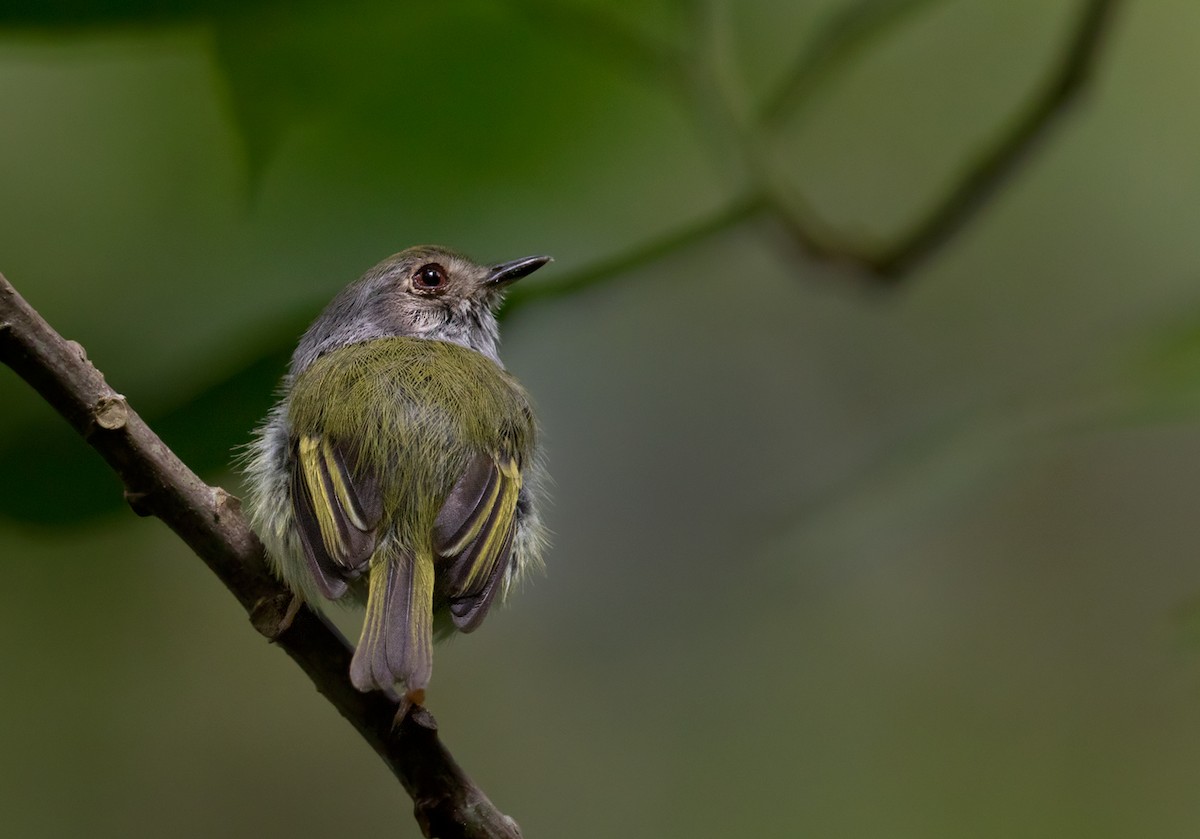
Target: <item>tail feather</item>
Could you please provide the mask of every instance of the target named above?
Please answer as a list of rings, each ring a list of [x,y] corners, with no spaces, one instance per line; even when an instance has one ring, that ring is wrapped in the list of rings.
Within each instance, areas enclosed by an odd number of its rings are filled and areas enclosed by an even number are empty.
[[[359,690],[390,689],[401,683],[406,693],[413,694],[424,690],[430,679],[432,668],[432,606],[434,583],[434,567],[431,559],[401,552],[371,562],[368,598],[362,634],[351,664],[351,680]]]

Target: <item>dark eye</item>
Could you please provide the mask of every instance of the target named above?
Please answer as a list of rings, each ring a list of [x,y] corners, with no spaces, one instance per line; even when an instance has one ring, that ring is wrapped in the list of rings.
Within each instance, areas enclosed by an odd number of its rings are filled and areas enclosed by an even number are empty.
[[[420,291],[435,291],[441,289],[446,281],[446,271],[440,264],[430,263],[421,267],[413,274],[412,283],[414,289]]]

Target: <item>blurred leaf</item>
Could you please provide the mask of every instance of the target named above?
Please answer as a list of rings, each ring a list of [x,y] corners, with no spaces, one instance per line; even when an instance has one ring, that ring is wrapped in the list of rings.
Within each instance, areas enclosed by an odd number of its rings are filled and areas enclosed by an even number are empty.
[[[222,17],[216,25],[216,51],[229,86],[232,108],[245,139],[252,173],[259,172],[291,127],[318,125],[324,150],[336,160],[398,163],[416,181],[428,172],[459,183],[495,177],[497,159],[505,159],[508,173],[535,165],[548,148],[569,141],[580,117],[603,100],[608,77],[594,56],[531,22],[523,12],[492,2],[402,5],[378,0],[358,0],[353,3],[305,8],[299,13],[290,7],[262,6],[247,13]]]
[[[1129,385],[1135,395],[1131,414],[1125,420],[1136,421],[1193,418],[1200,414],[1200,316],[1193,315],[1194,320],[1178,321],[1165,328],[1160,328],[1139,346],[1144,348],[1127,373]]]
[[[355,0],[342,4],[217,0],[89,2],[63,0],[47,3],[19,2],[0,6],[0,26],[78,29],[211,23],[217,60],[224,74],[230,106],[244,143],[252,180],[259,176],[292,129],[322,126],[321,141],[332,159],[400,162],[416,177],[425,172],[444,172],[451,178],[485,178],[495,174],[494,159],[508,160],[508,170],[535,163],[548,131],[561,143],[571,140],[573,120],[609,98],[613,51],[603,44],[623,48],[623,31],[651,53],[680,17],[677,3],[621,4],[615,11],[569,3],[513,4],[483,0],[451,4],[399,4],[378,0]],[[561,27],[561,21],[605,20],[614,12],[612,27]],[[538,132],[542,142],[530,142],[531,132]]]
[[[683,4],[672,0],[633,3],[628,0],[602,0],[598,2],[563,2],[559,0],[507,0],[510,8],[522,12],[539,28],[562,36],[585,49],[593,49],[632,69],[663,78],[674,75],[681,67],[680,60],[691,32]]]
[[[89,27],[123,25],[145,25],[168,24],[197,20],[207,16],[244,10],[253,6],[279,5],[278,0],[176,0],[106,0],[99,2],[84,0],[10,0],[0,6],[0,25],[40,27]]]

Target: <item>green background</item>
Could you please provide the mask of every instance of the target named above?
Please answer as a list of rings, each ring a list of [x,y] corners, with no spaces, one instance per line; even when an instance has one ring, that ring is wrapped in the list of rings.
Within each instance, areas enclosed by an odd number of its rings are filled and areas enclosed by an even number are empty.
[[[976,220],[893,288],[800,252],[777,225],[758,219],[732,224],[561,297],[529,298],[505,320],[504,358],[536,398],[554,478],[550,567],[478,633],[439,647],[429,703],[454,754],[529,837],[1189,837],[1200,827],[1200,515],[1200,217],[1199,6],[1188,0],[1123,3],[1086,96]],[[228,462],[267,407],[293,341],[332,293],[381,258],[412,243],[441,242],[488,261],[546,252],[558,260],[527,283],[545,289],[721,213],[753,176],[733,114],[766,100],[806,49],[853,35],[845,21],[889,18],[771,126],[776,180],[804,194],[814,216],[853,242],[892,238],[938,199],[977,150],[1006,127],[1053,65],[1081,6],[1065,0],[877,2],[475,1],[451,4],[140,3],[8,3],[0,13],[0,269],[63,335],[81,342],[109,380],[205,478],[239,491]],[[13,374],[0,370],[0,828],[9,837],[418,836],[408,800],[384,767],[282,653],[265,644],[217,582],[161,524],[123,509],[117,480]]]

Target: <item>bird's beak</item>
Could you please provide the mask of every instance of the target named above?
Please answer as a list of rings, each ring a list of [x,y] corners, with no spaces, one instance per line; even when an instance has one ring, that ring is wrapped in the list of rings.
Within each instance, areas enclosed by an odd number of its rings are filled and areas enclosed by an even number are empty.
[[[503,287],[532,273],[541,267],[552,261],[551,257],[542,255],[527,257],[491,266],[483,284],[492,287]]]

